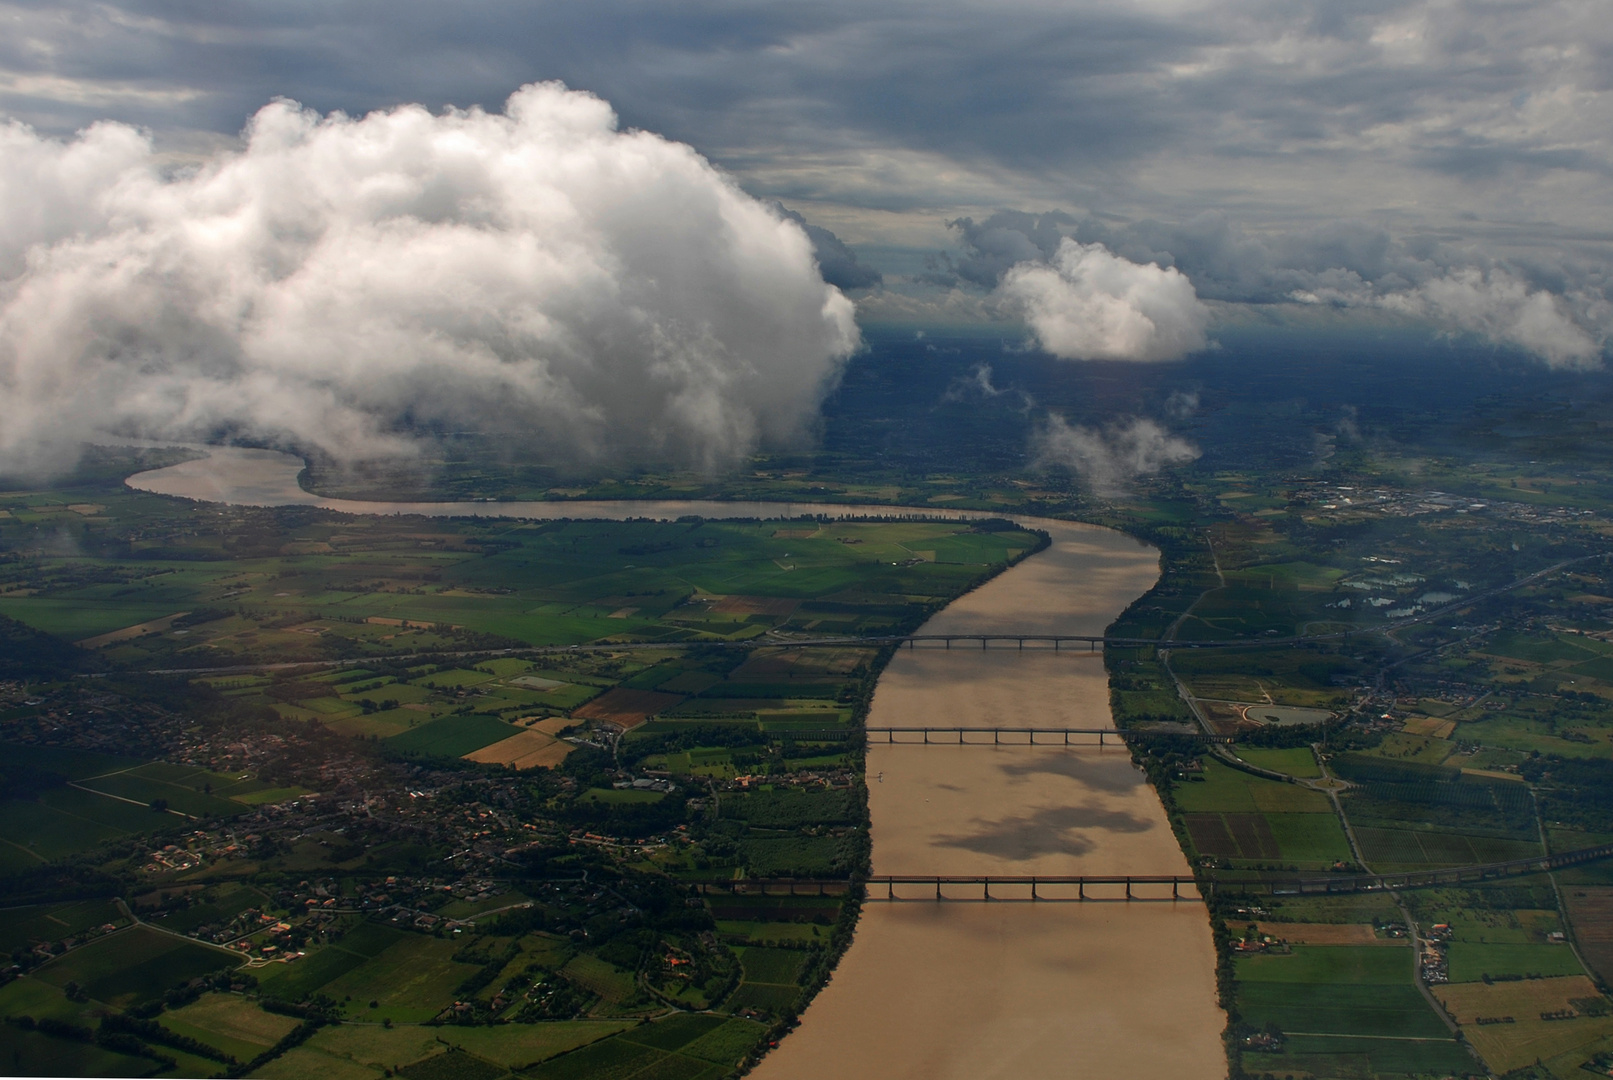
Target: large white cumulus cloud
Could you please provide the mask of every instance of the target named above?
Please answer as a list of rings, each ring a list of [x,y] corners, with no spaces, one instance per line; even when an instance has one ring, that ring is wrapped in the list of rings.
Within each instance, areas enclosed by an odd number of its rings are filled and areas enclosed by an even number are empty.
[[[621,132],[607,103],[552,83],[519,90],[500,114],[405,107],[360,118],[315,115],[286,100],[266,106],[248,125],[246,146],[174,179],[162,176],[148,141],[128,127],[101,124],[62,144],[12,125],[0,137],[0,468],[50,469],[68,462],[78,441],[104,430],[160,438],[242,435],[312,446],[345,460],[407,452],[411,432],[434,425],[500,431],[568,464],[662,456],[713,468],[767,440],[800,436],[857,340],[852,304],[821,279],[803,229],[740,190],[689,147],[643,132]]]
[[[1041,347],[1064,359],[1154,361],[1173,360],[1205,347],[1209,311],[1197,296],[1191,281],[1177,269],[1130,261],[1115,255],[1101,244],[1085,244],[1064,237],[1049,263],[1028,260],[1012,266],[1003,276],[997,292],[1005,305],[1025,317]]]

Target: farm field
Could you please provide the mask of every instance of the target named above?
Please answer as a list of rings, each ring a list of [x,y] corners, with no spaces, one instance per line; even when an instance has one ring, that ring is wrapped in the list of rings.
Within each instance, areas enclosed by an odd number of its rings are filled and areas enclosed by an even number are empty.
[[[1573,976],[1488,984],[1475,983],[1434,988],[1436,995],[1463,1029],[1463,1033],[1496,1072],[1506,1072],[1540,1060],[1552,1063],[1554,1072],[1563,1065],[1575,1069],[1613,1034],[1613,1015],[1609,1015],[1604,999],[1587,977]],[[1565,1018],[1544,1019],[1543,1013]],[[1592,1003],[1593,1014],[1582,1012]]]
[[[358,967],[341,975],[322,986],[320,991],[343,1002],[350,998],[349,1011],[357,1015],[370,1015],[399,1022],[420,1022],[432,1018],[453,1002],[455,988],[476,970],[474,966],[455,962],[451,957],[459,948],[454,942],[407,935]],[[367,1006],[371,1000],[379,1001],[379,1010],[369,1010]]]
[[[158,1075],[162,1068],[157,1062],[106,1050],[98,1046],[50,1036],[36,1031],[26,1031],[9,1024],[0,1025],[0,1060],[6,1061],[9,1075],[68,1075],[92,1077],[145,1077]]]
[[[253,1001],[236,994],[208,993],[193,1003],[164,1013],[161,1022],[168,1028],[213,1046],[243,1061],[249,1061],[271,1046],[297,1026],[297,1019],[263,1010]]]
[[[1352,860],[1348,841],[1327,797],[1319,792],[1245,772],[1208,757],[1202,765],[1203,780],[1177,785],[1174,795],[1196,854],[1227,860],[1231,866],[1280,863],[1308,870],[1329,868],[1338,862]]]
[[[1375,1072],[1397,1072],[1404,1061],[1449,1061],[1451,1049],[1460,1050],[1441,1020],[1422,998],[1414,982],[1414,953],[1406,943],[1374,944],[1293,944],[1291,954],[1259,954],[1235,959],[1237,1004],[1245,1022],[1257,1028],[1272,1024],[1286,1034],[1283,1053],[1271,1055],[1273,1061],[1293,1059],[1293,1067],[1320,1066],[1321,1061],[1302,1066],[1300,1059],[1342,1053],[1360,1058]],[[1371,933],[1371,927],[1352,928],[1335,923],[1317,936],[1345,937]],[[1266,1060],[1267,1055],[1250,1055],[1251,1067]],[[1281,934],[1284,924],[1275,924],[1270,931]]]
[[[135,927],[97,940],[38,969],[33,977],[61,988],[76,981],[92,999],[121,1008],[160,996],[163,992],[201,975],[237,967],[240,960],[224,951],[184,940],[144,927]]]
[[[1274,749],[1255,747],[1239,747],[1236,752],[1238,757],[1259,767],[1303,779],[1313,779],[1321,777],[1322,773],[1313,753],[1308,747],[1285,749]]]
[[[1453,984],[1481,981],[1487,977],[1536,978],[1584,975],[1583,970],[1572,951],[1564,945],[1521,943],[1485,943],[1454,941],[1449,948],[1450,979]]]
[[[1563,887],[1563,899],[1575,935],[1576,945],[1581,955],[1594,972],[1605,981],[1613,972],[1613,886],[1570,884]]]
[[[1356,824],[1354,830],[1368,864],[1376,871],[1385,872],[1525,859],[1540,854],[1539,843],[1424,829],[1394,829]]]
[[[110,925],[125,926],[129,920],[113,902],[100,899],[59,904],[18,907],[0,911],[0,949],[8,952],[46,942],[52,942]]]

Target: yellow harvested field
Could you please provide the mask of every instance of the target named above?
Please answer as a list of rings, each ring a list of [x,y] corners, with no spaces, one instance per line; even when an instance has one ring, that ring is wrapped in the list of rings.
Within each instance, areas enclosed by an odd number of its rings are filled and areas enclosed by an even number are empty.
[[[1414,715],[1407,718],[1401,731],[1408,734],[1443,739],[1447,738],[1453,733],[1456,726],[1455,720],[1419,715]]]
[[[535,728],[529,728],[517,734],[468,754],[463,755],[463,759],[479,763],[511,765],[520,770],[558,765],[575,747]]]
[[[75,644],[85,648],[97,648],[153,633],[158,633],[168,631],[174,622],[190,612],[179,612],[165,617],[134,625],[79,641]]]
[[[1372,925],[1360,924],[1261,923],[1257,924],[1261,933],[1275,937],[1293,944],[1326,945],[1375,945],[1409,947],[1409,942],[1405,939],[1381,938],[1376,936]]]
[[[1522,778],[1515,774],[1499,771],[1474,768],[1464,768],[1460,771],[1465,775],[1477,776],[1523,783]]]
[[[713,614],[720,614],[741,616],[766,615],[777,617],[789,617],[799,606],[802,601],[783,598],[746,596],[728,596],[714,604],[711,610]]]
[[[1570,1019],[1544,1020],[1540,1014],[1571,1010],[1573,999],[1596,999],[1600,997],[1591,980],[1583,975],[1490,984],[1478,983],[1451,984],[1431,988],[1461,1027],[1463,1034],[1497,1074],[1569,1053],[1613,1034],[1613,1016],[1577,1016]],[[1478,1023],[1480,1017],[1490,1020],[1512,1017],[1512,1022]]]
[[[550,736],[558,736],[568,728],[578,726],[575,720],[563,716],[556,716],[540,719],[526,726],[530,730],[537,731]]]

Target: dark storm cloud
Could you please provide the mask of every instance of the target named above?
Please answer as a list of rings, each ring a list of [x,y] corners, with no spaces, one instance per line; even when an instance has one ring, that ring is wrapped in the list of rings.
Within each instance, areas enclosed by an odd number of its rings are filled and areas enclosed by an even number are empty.
[[[808,222],[803,216],[775,203],[781,215],[799,224],[812,242],[822,276],[827,283],[843,289],[855,289],[872,287],[881,283],[884,277],[879,271],[861,263],[856,253],[832,232]]]
[[[365,110],[404,102],[496,106],[513,87],[536,78],[557,78],[608,97],[627,119],[716,153],[780,139],[799,147],[898,146],[1016,167],[1109,173],[1137,157],[1196,143],[1226,156],[1338,152],[1329,142],[1421,118],[1438,118],[1423,141],[1451,147],[1444,166],[1473,174],[1510,164],[1543,170],[1606,168],[1606,148],[1549,146],[1540,133],[1485,131],[1450,117],[1449,105],[1475,101],[1521,109],[1544,88],[1526,49],[1605,43],[1609,34],[1578,25],[1580,5],[1464,5],[1429,14],[1414,2],[1359,5],[1289,2],[1166,9],[1095,4],[1078,7],[818,3],[804,6],[712,1],[669,5],[623,0],[591,4],[251,3],[224,5],[70,2],[7,4],[0,67],[10,76],[0,102],[10,113],[54,127],[103,117],[231,132],[268,97],[286,93],[317,109]]]

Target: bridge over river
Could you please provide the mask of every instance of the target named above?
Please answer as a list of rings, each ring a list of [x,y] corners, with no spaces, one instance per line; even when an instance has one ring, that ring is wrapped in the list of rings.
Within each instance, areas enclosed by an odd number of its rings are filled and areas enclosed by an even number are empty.
[[[858,878],[751,877],[735,879],[711,879],[689,882],[703,894],[836,896],[860,890],[865,901],[1032,902],[1153,901],[1196,900],[1218,891],[1244,895],[1319,895],[1438,888],[1547,872],[1613,857],[1613,843],[1537,857],[1388,874],[1357,874],[1299,875],[1272,873],[1233,875],[1202,872],[1196,875],[1028,875],[994,874],[954,875],[887,874]],[[909,889],[898,895],[899,885]]]

